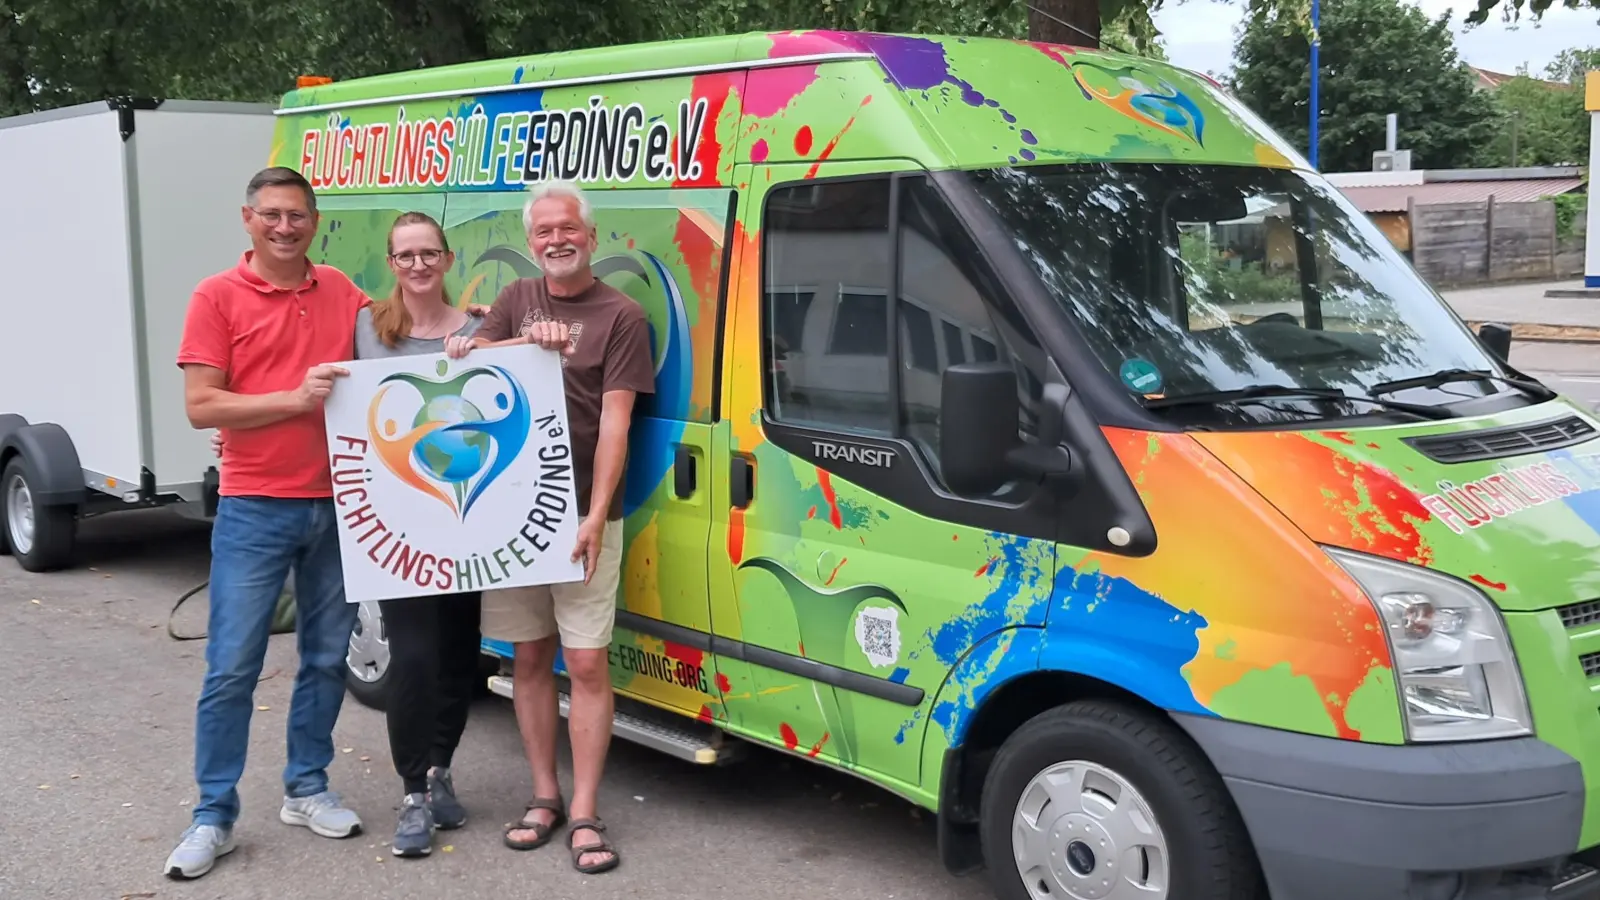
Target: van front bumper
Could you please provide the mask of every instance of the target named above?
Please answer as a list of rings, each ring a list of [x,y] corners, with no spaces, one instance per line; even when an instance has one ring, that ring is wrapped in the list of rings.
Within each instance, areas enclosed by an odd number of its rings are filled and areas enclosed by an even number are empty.
[[[1380,745],[1299,734],[1200,716],[1172,714],[1219,770],[1252,838],[1273,900],[1600,900],[1600,862],[1577,852],[1586,791],[1581,764],[1563,751],[1534,737],[1436,745]]]

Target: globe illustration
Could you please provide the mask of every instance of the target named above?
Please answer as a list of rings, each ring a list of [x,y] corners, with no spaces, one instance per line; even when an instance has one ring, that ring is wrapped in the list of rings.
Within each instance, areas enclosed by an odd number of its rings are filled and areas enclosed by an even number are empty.
[[[490,441],[487,435],[474,431],[448,431],[440,429],[434,431],[419,441],[413,451],[414,460],[427,472],[440,480],[459,484],[468,480],[481,471],[488,461]],[[452,424],[483,421],[484,417],[474,405],[457,395],[436,397],[419,411],[413,423],[414,427],[432,423]]]

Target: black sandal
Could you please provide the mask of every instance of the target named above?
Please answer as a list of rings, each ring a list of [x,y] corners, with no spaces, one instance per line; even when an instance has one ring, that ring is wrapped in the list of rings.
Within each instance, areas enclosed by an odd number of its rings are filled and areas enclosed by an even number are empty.
[[[585,874],[597,874],[616,868],[620,863],[620,855],[614,846],[604,836],[605,826],[598,817],[573,819],[568,825],[568,838],[573,866],[576,870]],[[576,832],[585,829],[593,830],[598,836],[598,842],[578,846],[573,843]],[[586,866],[580,864],[581,857],[589,853],[608,853],[611,857],[606,861]]]
[[[506,826],[504,832],[504,843],[512,849],[521,851],[537,849],[550,841],[555,831],[566,822],[566,818],[563,801],[559,798],[536,798],[525,809],[523,817],[517,821]],[[551,810],[555,815],[550,824],[529,820],[527,814],[538,809]],[[510,835],[515,831],[535,831],[536,837],[530,841],[515,841]]]

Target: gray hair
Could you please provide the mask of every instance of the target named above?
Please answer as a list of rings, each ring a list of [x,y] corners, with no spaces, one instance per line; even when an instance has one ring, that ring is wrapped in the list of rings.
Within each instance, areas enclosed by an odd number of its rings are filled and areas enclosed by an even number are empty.
[[[586,227],[595,228],[595,221],[588,199],[580,187],[572,182],[559,179],[553,179],[540,182],[530,189],[530,195],[523,208],[523,222],[525,230],[531,233],[533,206],[541,200],[553,197],[566,197],[572,199],[578,207],[580,218]]]

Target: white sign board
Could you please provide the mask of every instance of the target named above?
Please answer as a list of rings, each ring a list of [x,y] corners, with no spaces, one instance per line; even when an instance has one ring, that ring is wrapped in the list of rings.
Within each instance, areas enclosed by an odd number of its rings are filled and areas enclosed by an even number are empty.
[[[340,363],[350,374],[337,379],[324,407],[347,600],[351,602],[582,581],[582,560],[570,560],[577,536],[576,486],[559,354],[526,345],[475,350],[462,360],[449,360],[441,353]]]

